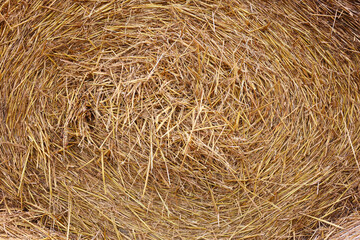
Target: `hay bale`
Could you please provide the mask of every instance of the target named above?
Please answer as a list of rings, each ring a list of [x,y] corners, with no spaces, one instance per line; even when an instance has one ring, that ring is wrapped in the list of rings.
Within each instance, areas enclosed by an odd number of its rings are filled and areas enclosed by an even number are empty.
[[[143,239],[307,239],[313,237],[319,227],[341,228],[335,221],[357,211],[359,204],[360,101],[359,97],[360,61],[360,9],[358,1],[343,0],[271,1],[191,1],[132,0],[128,1],[46,1],[42,0],[26,1],[7,0],[0,3],[0,178],[1,210],[11,203],[16,208],[33,214],[32,223],[49,231],[57,231],[66,238]]]

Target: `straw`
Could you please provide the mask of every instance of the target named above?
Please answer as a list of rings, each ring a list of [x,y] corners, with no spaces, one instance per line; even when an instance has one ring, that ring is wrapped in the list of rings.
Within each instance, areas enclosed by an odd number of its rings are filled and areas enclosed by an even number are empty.
[[[357,211],[359,205],[358,192],[360,144],[360,14],[359,3],[350,0],[262,1],[215,1],[195,0],[181,1],[141,0],[113,1],[16,1],[4,0],[0,4],[0,212],[9,220],[0,229],[1,237],[23,238],[32,232],[37,238],[70,239],[310,239],[322,228],[324,236],[338,233],[343,225],[337,221]]]

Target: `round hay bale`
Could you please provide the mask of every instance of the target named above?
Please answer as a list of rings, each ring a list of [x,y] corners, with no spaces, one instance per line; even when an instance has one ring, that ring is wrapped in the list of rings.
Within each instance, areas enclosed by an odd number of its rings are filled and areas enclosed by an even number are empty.
[[[0,3],[0,210],[8,215],[10,206],[32,216],[30,223],[47,233],[55,231],[66,239],[313,239],[320,228],[335,229],[334,234],[342,229],[337,220],[357,212],[359,207],[360,139],[360,1],[343,0],[269,1],[156,0],[96,1],[69,0],[57,1],[36,0],[30,1],[6,0]],[[15,234],[8,237],[23,237]]]

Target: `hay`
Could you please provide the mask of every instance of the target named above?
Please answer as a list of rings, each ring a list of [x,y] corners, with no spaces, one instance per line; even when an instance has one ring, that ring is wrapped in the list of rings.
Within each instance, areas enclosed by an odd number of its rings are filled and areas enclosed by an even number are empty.
[[[337,220],[336,223],[337,225],[341,226],[342,230],[340,232],[339,230],[333,227],[324,227],[320,228],[317,230],[317,234],[314,240],[326,239],[333,240],[352,240],[359,239],[360,235],[360,218],[359,211],[355,213],[350,215],[343,218]],[[335,235],[334,232],[339,232]]]
[[[19,209],[9,209],[8,207],[9,212],[0,212],[0,239],[12,240],[31,239],[60,239],[58,240],[66,239],[65,235],[58,232],[52,231],[45,227],[37,223],[37,219],[41,216],[35,213],[24,212]]]
[[[36,0],[30,1],[5,0],[0,2],[0,203],[2,213],[10,206],[31,215],[31,222],[50,238],[58,238],[47,233],[55,231],[64,238],[79,239],[306,239],[314,237],[318,228],[341,229],[336,220],[356,212],[359,206],[360,116],[359,82],[360,76],[360,9],[358,1],[343,0],[271,1],[213,1],[197,0],[179,1],[141,0],[109,1]]]

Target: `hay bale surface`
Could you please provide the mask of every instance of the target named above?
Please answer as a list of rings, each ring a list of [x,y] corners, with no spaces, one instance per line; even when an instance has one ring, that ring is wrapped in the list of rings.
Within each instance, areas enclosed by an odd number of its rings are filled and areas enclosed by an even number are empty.
[[[38,223],[39,215],[35,213],[21,211],[21,209],[8,208],[8,212],[4,212],[3,209],[0,213],[0,240],[17,240],[30,239],[28,240],[37,239],[56,239],[61,240],[66,239],[66,235],[62,233],[51,230]]]
[[[338,219],[335,223],[339,226],[341,226],[341,231],[337,228],[332,226],[328,227],[323,226],[321,227],[317,230],[317,234],[314,240],[326,239],[333,240],[355,240],[360,238],[360,217],[359,212],[356,212],[352,214],[343,218]]]
[[[189,0],[185,1],[135,0],[120,1],[42,0],[25,1],[4,0],[0,4],[0,210],[9,214],[9,205],[31,215],[31,223],[47,232],[56,231],[65,238],[78,239],[313,239],[319,228],[342,229],[335,221],[359,210],[360,139],[360,1],[341,0],[273,1],[221,1]]]

